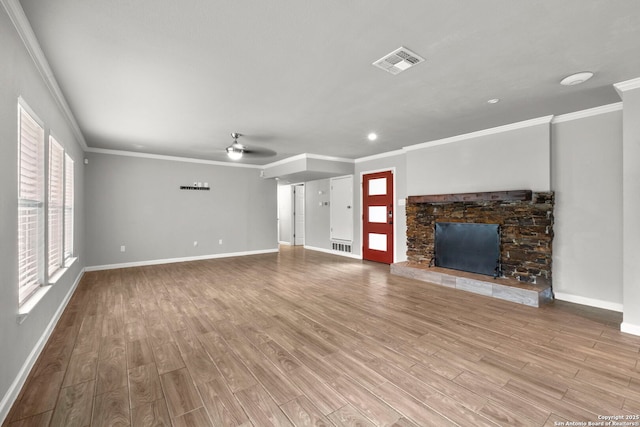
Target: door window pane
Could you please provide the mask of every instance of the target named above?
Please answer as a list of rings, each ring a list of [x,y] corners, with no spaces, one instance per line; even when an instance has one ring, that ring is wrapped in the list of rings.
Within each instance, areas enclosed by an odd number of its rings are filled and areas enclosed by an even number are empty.
[[[372,179],[368,181],[369,183],[368,193],[370,196],[377,195],[387,195],[387,178],[379,178],[377,179]]]
[[[387,220],[386,215],[386,206],[369,206],[368,212],[368,216],[369,222],[374,223],[386,223]]]
[[[383,251],[387,251],[387,236],[384,234],[368,233],[369,240],[369,249],[374,250]]]

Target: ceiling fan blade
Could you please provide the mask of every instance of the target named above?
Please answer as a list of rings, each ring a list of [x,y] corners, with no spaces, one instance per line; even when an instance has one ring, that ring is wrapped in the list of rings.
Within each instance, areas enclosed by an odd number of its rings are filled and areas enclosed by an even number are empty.
[[[243,151],[244,154],[248,156],[255,157],[271,157],[276,155],[277,153],[273,150],[262,148],[257,149],[253,149],[246,147],[245,147]]]

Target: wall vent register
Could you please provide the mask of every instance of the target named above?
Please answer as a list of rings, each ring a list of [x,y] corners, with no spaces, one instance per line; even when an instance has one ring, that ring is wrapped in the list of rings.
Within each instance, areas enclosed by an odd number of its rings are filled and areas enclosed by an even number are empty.
[[[332,242],[332,250],[334,251],[348,253],[352,253],[352,244],[350,243],[336,242]]]

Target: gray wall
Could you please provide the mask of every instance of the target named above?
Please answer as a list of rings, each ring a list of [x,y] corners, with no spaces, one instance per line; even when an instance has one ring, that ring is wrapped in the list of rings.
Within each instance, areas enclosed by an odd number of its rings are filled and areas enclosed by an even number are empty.
[[[407,196],[420,195],[528,189],[536,191],[550,191],[550,125],[546,123],[532,126],[421,149],[409,151],[407,155]]]
[[[336,161],[324,159],[310,158],[307,161],[307,169],[312,172],[322,173],[327,177],[348,175],[353,173],[353,163],[350,162]]]
[[[330,235],[330,206],[323,202],[329,202],[330,196],[330,180],[328,179],[305,182],[305,246],[327,250],[331,250]]]
[[[98,153],[88,153],[89,164],[85,167],[86,189],[85,206],[87,218],[86,234],[87,242],[87,266],[100,266],[253,251],[277,249],[277,192],[275,180],[261,178],[259,169],[184,162]],[[194,181],[210,183],[211,191],[179,190],[180,185],[193,185]],[[126,252],[120,252],[120,245],[126,246]]]
[[[635,88],[625,89],[623,95],[623,104],[624,108],[623,117],[623,288],[624,306],[622,330],[640,335],[640,196],[640,165],[638,161],[640,157],[640,89],[638,85],[639,81],[635,81]]]
[[[552,188],[555,193],[555,234],[553,246],[553,285],[558,297],[563,298],[566,294],[577,297],[588,298],[615,304],[622,304],[622,110],[554,124],[552,128]]]
[[[39,339],[46,339],[50,324],[56,317],[73,285],[81,274],[84,264],[84,236],[82,151],[69,126],[27,52],[4,9],[0,7],[0,118],[0,341],[0,423],[4,418],[18,391],[12,384],[20,385],[28,371],[19,376],[21,369],[34,361],[29,358],[31,352],[44,342]],[[51,131],[75,161],[75,251],[79,258],[36,306],[22,324],[17,323],[18,306],[17,249],[17,150],[18,146],[17,113],[18,96],[22,97],[44,123],[46,134]]]
[[[302,157],[291,161],[280,163],[276,162],[277,164],[270,167],[264,168],[264,176],[267,178],[272,178],[285,176],[297,173],[303,171],[307,171],[307,159]]]

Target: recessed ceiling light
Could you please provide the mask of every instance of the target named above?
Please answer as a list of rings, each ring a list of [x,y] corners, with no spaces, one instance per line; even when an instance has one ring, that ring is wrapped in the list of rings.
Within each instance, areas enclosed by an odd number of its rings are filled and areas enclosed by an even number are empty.
[[[373,133],[369,133],[367,137],[369,141],[374,141],[378,138],[377,134],[372,132]]]
[[[500,100],[499,98],[492,98],[494,99],[489,99],[487,102],[487,103],[492,104],[496,104],[501,101]]]
[[[590,79],[595,74],[592,72],[579,72],[566,77],[560,81],[560,85],[570,86],[580,84]]]

